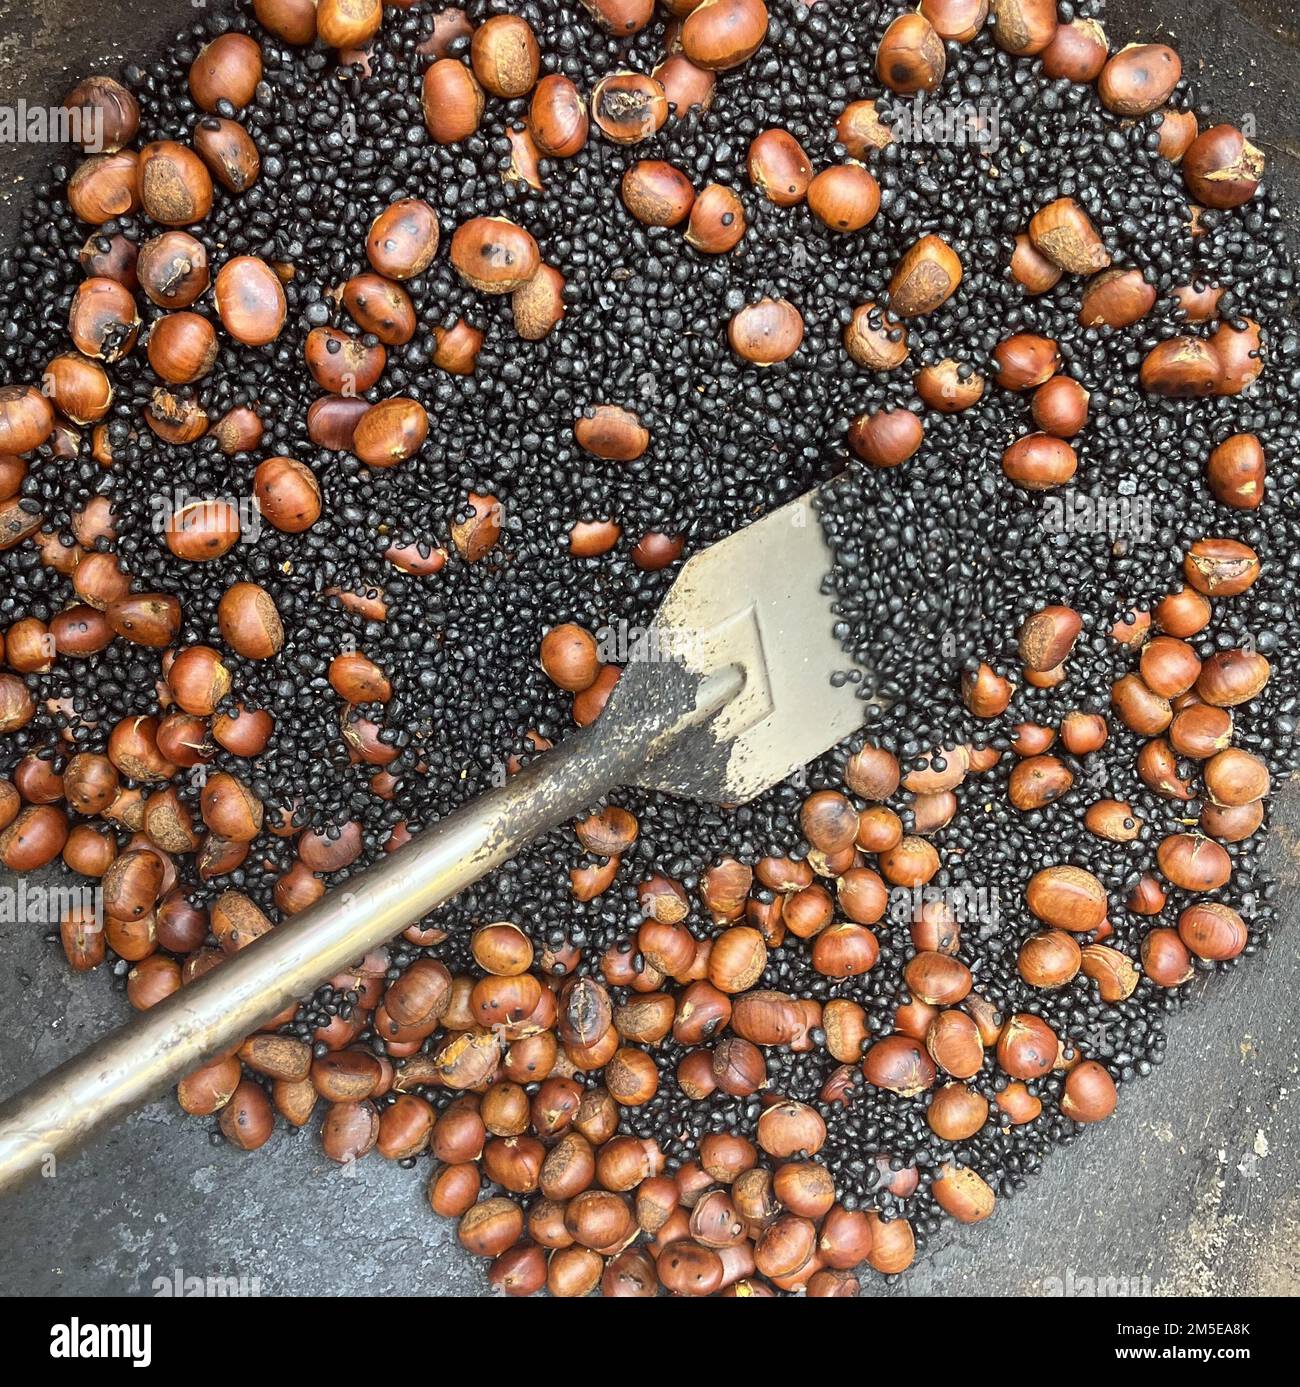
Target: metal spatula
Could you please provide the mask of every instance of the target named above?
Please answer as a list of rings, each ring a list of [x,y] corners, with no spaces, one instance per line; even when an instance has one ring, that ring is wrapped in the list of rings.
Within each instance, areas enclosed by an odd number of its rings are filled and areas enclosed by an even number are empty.
[[[642,657],[628,664],[598,722],[534,761],[502,787],[474,800],[318,902],[0,1106],[0,1190],[161,1093],[207,1060],[241,1041],[275,1015],[496,867],[541,834],[578,814],[614,787],[636,785],[725,805],[748,801],[834,745],[861,723],[865,707],[853,684],[831,678],[850,663],[832,635],[833,618],[821,585],[831,561],[809,494],[694,557],[684,566],[643,643]]]

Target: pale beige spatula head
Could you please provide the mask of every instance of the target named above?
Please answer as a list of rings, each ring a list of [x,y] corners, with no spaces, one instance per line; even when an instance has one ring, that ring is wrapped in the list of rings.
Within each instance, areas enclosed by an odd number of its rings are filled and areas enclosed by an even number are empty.
[[[862,723],[866,707],[854,683],[832,684],[832,676],[853,664],[832,634],[833,618],[823,583],[832,561],[809,493],[696,555],[683,568],[657,616],[649,645],[651,653],[681,653],[685,667],[703,679],[734,665],[744,673],[744,688],[709,725],[684,732],[669,750],[633,776],[636,785],[717,803],[734,804],[750,800],[836,745]],[[637,662],[626,669],[610,702],[610,711],[645,696],[656,677],[653,665]]]

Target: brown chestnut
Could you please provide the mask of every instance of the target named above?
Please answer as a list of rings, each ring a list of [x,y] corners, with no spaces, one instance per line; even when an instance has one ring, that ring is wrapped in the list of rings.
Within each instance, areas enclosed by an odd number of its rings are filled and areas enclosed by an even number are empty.
[[[915,1256],[915,1239],[910,1223],[904,1218],[896,1218],[885,1222],[876,1212],[872,1211],[866,1215],[871,1228],[872,1244],[867,1260],[874,1269],[885,1275],[897,1275],[909,1267]]]
[[[274,1116],[270,1101],[262,1087],[250,1079],[241,1079],[227,1103],[221,1107],[219,1120],[220,1130],[228,1142],[242,1150],[253,1150],[265,1144],[272,1134],[274,1123]]]
[[[937,1065],[955,1078],[968,1079],[978,1073],[982,1066],[984,1055],[984,1045],[976,1022],[964,1012],[954,1009],[946,1009],[939,1012],[930,1023],[925,1034],[926,1050]]]
[[[529,280],[513,292],[511,301],[515,330],[524,340],[537,341],[544,339],[565,316],[564,290],[565,282],[563,275],[552,266],[543,263]]]
[[[187,147],[173,141],[159,141],[144,145],[138,155],[137,175],[141,206],[148,217],[164,226],[177,227],[189,225],[203,220],[211,209],[213,197],[212,178],[200,157]]]
[[[1032,913],[1050,926],[1074,932],[1087,932],[1098,927],[1106,917],[1108,903],[1105,888],[1099,879],[1085,869],[1070,865],[1056,865],[1041,869],[1031,877],[1026,889],[1026,901]]]
[[[696,249],[706,254],[722,254],[733,250],[744,236],[747,224],[743,205],[735,192],[724,185],[713,183],[701,190],[691,207],[688,227],[685,240]]]
[[[1177,398],[1200,397],[1218,392],[1224,381],[1224,362],[1208,343],[1198,338],[1179,336],[1162,341],[1146,355],[1140,367],[1139,378],[1143,389],[1153,394]]]
[[[907,988],[914,998],[936,1007],[952,1005],[962,1000],[971,989],[971,975],[969,969],[953,956],[936,951],[921,951],[904,966],[903,975]]]
[[[748,173],[753,186],[777,206],[792,207],[803,201],[813,180],[812,165],[801,145],[785,129],[773,128],[764,131],[751,142],[747,158]]]
[[[872,174],[858,162],[848,162],[823,168],[811,180],[805,193],[809,209],[830,230],[846,234],[862,230],[874,219],[880,207],[880,188]],[[895,311],[900,313],[904,311],[894,304]]]
[[[574,435],[577,442],[585,451],[601,459],[625,462],[636,460],[644,454],[649,445],[650,435],[636,414],[618,405],[603,404],[589,407],[574,424]]]
[[[1252,198],[1263,175],[1265,161],[1263,153],[1233,125],[1221,124],[1209,128],[1197,136],[1182,158],[1181,165],[1187,188],[1195,202],[1210,208],[1231,208],[1243,205]]]
[[[1138,837],[1144,822],[1137,817],[1127,802],[1111,799],[1101,799],[1089,806],[1084,817],[1085,828],[1096,836],[1112,842],[1129,842]]]
[[[377,33],[382,21],[382,0],[317,0],[316,33],[325,45],[339,49],[356,49],[364,47]]]
[[[890,307],[901,317],[925,315],[934,311],[950,298],[961,282],[963,270],[961,262],[955,251],[940,237],[928,234],[913,244],[900,259],[891,278],[889,290]]]
[[[140,248],[136,263],[137,280],[150,300],[162,307],[171,309],[189,307],[206,289],[209,282],[209,270],[206,250],[202,243],[186,232],[168,231],[144,243]]]
[[[668,114],[668,103],[663,87],[655,78],[624,70],[601,77],[590,96],[590,115],[601,132],[614,143],[629,145],[650,138],[663,126]]]
[[[426,126],[433,139],[440,144],[452,144],[469,138],[477,130],[485,102],[484,92],[468,66],[456,59],[444,57],[434,62],[425,72],[422,87],[422,104]]]
[[[814,968],[825,976],[836,978],[858,976],[869,971],[879,958],[879,945],[873,932],[858,923],[843,921],[832,924],[816,936],[811,951],[811,961]]]
[[[140,120],[139,104],[132,92],[114,79],[103,75],[95,75],[83,79],[64,97],[61,106],[71,112],[80,112],[82,117],[81,139],[79,143],[88,150],[92,147],[98,152],[113,153],[130,144],[138,132]]]
[[[990,0],[990,8],[994,24],[993,33],[997,45],[1015,56],[1030,57],[1043,52],[1054,38],[1058,25],[1055,0]]]
[[[1143,937],[1140,948],[1143,971],[1158,986],[1170,988],[1179,986],[1195,975],[1189,951],[1176,930],[1158,926]]]
[[[146,1011],[180,990],[180,964],[165,954],[151,954],[146,958],[142,958],[126,975],[126,999],[138,1011]]]
[[[983,27],[988,15],[988,0],[922,0],[919,9],[942,39],[964,44],[972,41]]]
[[[1007,1074],[1016,1079],[1031,1080],[1042,1077],[1050,1071],[1056,1063],[1059,1046],[1057,1036],[1040,1017],[1026,1013],[1011,1016],[998,1039],[996,1049],[998,1063]]]
[[[252,101],[262,76],[263,65],[261,47],[252,37],[236,32],[228,32],[220,35],[202,48],[190,66],[188,77],[189,90],[196,104],[204,111],[214,112],[223,100],[240,109]]]
[[[650,1101],[658,1090],[659,1081],[657,1068],[652,1057],[644,1050],[629,1046],[625,1046],[618,1049],[603,1071],[605,1084],[612,1098],[622,1106],[639,1106]]]
[[[1153,615],[1160,628],[1169,635],[1182,639],[1195,635],[1208,626],[1212,613],[1211,605],[1206,596],[1192,588],[1188,587],[1169,594],[1156,605]]]
[[[241,582],[232,585],[222,596],[217,606],[217,620],[223,641],[237,654],[247,659],[261,660],[270,658],[279,652],[284,642],[284,630],[274,599],[263,587],[255,583]]]
[[[370,228],[366,242],[367,257],[376,272],[393,280],[403,280],[420,275],[432,261],[439,246],[439,227],[437,215],[432,207],[422,199],[408,198],[392,203],[376,217]]]
[[[452,238],[450,255],[453,266],[468,285],[480,292],[491,294],[508,294],[527,283],[538,270],[540,258],[536,242],[526,230],[503,217],[476,217],[457,228]]]
[[[238,256],[226,262],[218,273],[214,285],[214,303],[223,326],[234,340],[250,346],[263,346],[275,340],[283,327],[287,310],[285,297],[280,278],[266,262],[254,256]]]
[[[459,319],[450,329],[439,326],[434,328],[435,348],[431,359],[436,366],[452,374],[461,375],[473,375],[486,334],[463,319]],[[516,295],[526,292],[526,287],[516,291]]]
[[[1030,936],[1020,947],[1017,964],[1021,977],[1032,986],[1046,988],[1059,987],[1072,980],[1082,967],[1082,954],[1079,946],[1069,934],[1057,929],[1049,929]]]
[[[1169,743],[1178,755],[1200,760],[1215,756],[1230,745],[1233,734],[1233,717],[1225,709],[1202,703],[1196,703],[1177,711],[1169,728]]]
[[[183,1111],[193,1115],[208,1116],[217,1112],[229,1101],[241,1081],[242,1073],[239,1059],[235,1056],[226,1056],[191,1072],[177,1085],[177,1100]]]
[[[1162,635],[1154,638],[1144,647],[1139,663],[1140,674],[1147,687],[1158,696],[1171,699],[1185,692],[1193,686],[1200,672],[1201,662],[1190,645],[1171,636]]]
[[[540,50],[531,26],[520,15],[500,14],[487,18],[474,31],[471,43],[470,55],[475,75],[487,91],[505,101],[526,95],[536,83],[540,64]]]
[[[928,407],[943,413],[957,413],[974,406],[982,397],[985,386],[985,378],[977,373],[966,363],[960,363],[950,357],[941,362],[923,367],[917,374],[915,383],[917,392]]]
[[[1184,945],[1200,958],[1209,961],[1223,961],[1240,955],[1248,940],[1248,932],[1242,917],[1232,908],[1218,902],[1201,902],[1185,909],[1180,915],[1177,928],[1178,935]]]
[[[229,551],[239,540],[242,530],[239,514],[232,501],[221,498],[188,502],[168,518],[163,532],[167,548],[178,558],[191,562],[206,562],[220,557]]]
[[[1113,1112],[1117,1101],[1117,1093],[1115,1083],[1106,1069],[1095,1061],[1086,1060],[1076,1066],[1067,1074],[1061,1101],[1061,1111],[1077,1123],[1088,1123],[1103,1120]]]
[[[728,325],[728,340],[736,354],[745,360],[760,366],[768,366],[787,359],[797,351],[803,340],[804,326],[802,315],[787,300],[764,298],[737,311]]]
[[[1270,789],[1270,777],[1267,765],[1257,756],[1242,749],[1230,747],[1220,751],[1207,762],[1204,768],[1205,787],[1216,806],[1240,807],[1262,799]]]
[[[589,128],[587,108],[577,88],[569,78],[558,74],[550,74],[537,83],[530,106],[529,127],[538,149],[543,156],[554,158],[567,158],[575,155],[586,145]]]
[[[1162,874],[1174,885],[1188,891],[1205,892],[1216,890],[1227,883],[1232,873],[1232,862],[1226,850],[1218,843],[1199,834],[1175,833],[1163,838],[1157,848],[1157,864]]]
[[[910,12],[901,15],[891,23],[883,36],[877,49],[875,64],[876,72],[882,83],[892,91],[904,95],[937,91],[946,71],[946,57],[942,40],[923,13]]]
[[[1112,268],[1090,278],[1084,290],[1078,319],[1085,328],[1103,325],[1116,329],[1130,326],[1145,316],[1155,304],[1156,291],[1139,270]]]
[[[134,299],[128,290],[116,281],[102,278],[92,278],[81,282],[74,296],[69,314],[68,330],[75,346],[86,356],[112,363],[129,354],[136,343],[140,321]]]
[[[1059,24],[1051,41],[1040,55],[1045,75],[1053,79],[1064,79],[1080,84],[1087,84],[1095,81],[1106,63],[1108,55],[1108,41],[1104,30],[1099,22],[1093,19],[1076,19],[1069,23]]]
[[[692,62],[680,52],[670,54],[652,70],[652,76],[663,87],[672,118],[681,118],[694,108],[707,111],[712,105],[716,81],[714,72]]]
[[[156,648],[166,648],[175,642],[181,626],[181,606],[175,598],[167,594],[145,593],[125,596],[110,601],[105,610],[108,622],[115,634],[135,643]]]
[[[199,716],[209,716],[231,690],[231,675],[217,651],[205,645],[194,645],[181,650],[172,662],[167,674],[167,683],[182,711]]]
[[[157,320],[150,333],[146,346],[149,363],[158,376],[169,383],[178,384],[192,383],[210,372],[217,359],[218,344],[215,330],[209,320],[193,312],[178,312],[165,315]]]
[[[311,527],[319,517],[321,510],[321,496],[318,482],[310,469],[304,464],[292,458],[277,456],[266,459],[258,465],[253,477],[253,490],[261,513],[272,526],[287,533],[300,533]]]
[[[1219,707],[1234,707],[1253,699],[1269,681],[1271,670],[1268,660],[1258,652],[1239,649],[1215,652],[1205,661],[1194,690],[1204,702]]]
[[[1209,456],[1206,473],[1209,488],[1218,502],[1239,509],[1256,509],[1262,502],[1265,489],[1266,463],[1264,451],[1255,434],[1234,434],[1216,446]]]
[[[512,1297],[530,1296],[538,1293],[546,1286],[548,1266],[544,1250],[535,1244],[521,1243],[497,1256],[489,1269],[488,1280],[495,1292]]]
[[[519,1205],[512,1200],[499,1196],[483,1200],[473,1205],[462,1217],[458,1229],[459,1242],[469,1251],[482,1256],[498,1256],[516,1243],[524,1231],[524,1214]]]
[[[1097,80],[1097,91],[1103,105],[1109,110],[1121,116],[1138,117],[1149,115],[1164,105],[1182,76],[1182,63],[1177,53],[1165,44],[1129,44],[1107,61]]]
[[[1018,233],[1015,237],[1015,243],[1010,265],[1012,276],[1030,295],[1039,295],[1048,291],[1058,283],[1063,273],[1060,267],[1039,252],[1034,246],[1027,233]]]
[[[1060,367],[1060,355],[1055,341],[1034,334],[1018,333],[1002,341],[993,352],[997,383],[1004,388],[1016,391],[1035,389],[1051,378]]]
[[[890,127],[882,122],[877,111],[876,101],[867,99],[851,102],[841,111],[836,124],[836,138],[845,148],[850,158],[864,160],[895,141]]]
[[[465,510],[450,526],[453,543],[457,551],[467,563],[478,562],[494,549],[501,536],[502,508],[496,497],[470,492]]]
[[[622,177],[620,189],[623,202],[632,215],[644,225],[668,227],[679,224],[689,215],[695,200],[695,191],[688,177],[672,165],[659,160],[643,160],[631,165]]]
[[[1261,567],[1259,556],[1251,547],[1235,540],[1224,538],[1209,538],[1195,541],[1185,555],[1183,564],[1184,574],[1189,584],[1197,591],[1209,597],[1232,597],[1246,591],[1258,578]]]
[[[1073,479],[1077,469],[1077,457],[1074,450],[1063,438],[1044,432],[1025,436],[1012,444],[1003,452],[1002,469],[1008,480],[1027,491],[1045,491],[1061,486]]]
[[[10,456],[33,451],[48,439],[54,427],[54,413],[49,400],[33,386],[7,385],[0,388],[0,453]],[[0,546],[9,547],[4,539],[0,537]]]
[[[1159,154],[1172,163],[1179,163],[1199,133],[1198,121],[1194,112],[1166,108],[1161,114],[1159,129]]]
[[[1172,710],[1168,700],[1152,691],[1137,674],[1126,674],[1112,685],[1112,705],[1126,727],[1144,736],[1153,737],[1164,731],[1172,721]]]
[[[352,451],[367,465],[383,469],[393,467],[417,454],[428,437],[429,421],[425,408],[417,401],[407,397],[393,397],[371,406],[358,420],[353,431]]]
[[[744,63],[759,50],[767,33],[768,13],[764,0],[702,0],[687,13],[681,28],[680,41],[685,57],[701,67],[713,70],[728,70]]]
[[[954,1142],[966,1140],[974,1136],[981,1130],[988,1118],[989,1106],[986,1099],[962,1083],[950,1083],[942,1086],[934,1094],[926,1113],[926,1120],[932,1131],[943,1141]]]
[[[844,344],[851,358],[860,366],[875,371],[889,371],[902,364],[909,354],[907,329],[898,320],[874,303],[866,303],[854,309],[850,322],[844,332]]]
[[[133,215],[140,210],[138,171],[138,157],[133,150],[116,153],[100,153],[86,159],[78,165],[67,185],[68,203],[74,214],[81,220],[97,226],[116,219]]]
[[[1033,613],[1022,625],[1019,637],[1019,653],[1027,669],[1035,671],[1049,671],[1060,665],[1069,653],[1082,629],[1082,620],[1078,613],[1067,606],[1051,605]]]
[[[1056,376],[1035,390],[1031,406],[1034,420],[1045,433],[1064,439],[1072,438],[1080,432],[1087,422],[1090,395],[1079,383],[1066,376]]]
[[[708,980],[723,993],[733,994],[743,992],[755,985],[767,966],[767,949],[760,932],[748,926],[734,926],[722,932],[714,942],[708,965]]]
[[[230,842],[249,842],[261,831],[263,819],[263,806],[261,800],[238,778],[226,772],[217,772],[209,777],[203,787],[200,799],[200,808],[203,821],[212,832]]]
[[[868,1049],[862,1064],[863,1074],[868,1081],[877,1087],[885,1088],[904,1097],[914,1096],[932,1086],[937,1076],[936,1066],[921,1044],[913,1038],[901,1035],[893,1035],[877,1041]]]

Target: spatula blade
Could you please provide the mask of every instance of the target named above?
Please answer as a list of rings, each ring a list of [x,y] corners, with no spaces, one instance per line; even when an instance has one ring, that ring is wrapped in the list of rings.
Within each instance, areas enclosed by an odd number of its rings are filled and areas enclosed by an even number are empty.
[[[745,689],[709,724],[681,738],[637,777],[639,786],[721,804],[745,803],[806,765],[862,725],[867,703],[856,694],[861,682],[832,683],[832,676],[853,669],[853,663],[832,633],[831,599],[822,587],[832,561],[813,504],[817,492],[811,492],[693,557],[684,567],[620,682],[610,710],[627,699],[658,696],[655,684],[674,683],[684,670],[702,678],[734,664],[744,669]]]

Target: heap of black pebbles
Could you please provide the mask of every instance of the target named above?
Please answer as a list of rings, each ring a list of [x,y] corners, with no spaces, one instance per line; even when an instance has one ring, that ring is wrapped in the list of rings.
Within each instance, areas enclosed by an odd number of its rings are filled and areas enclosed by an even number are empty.
[[[97,494],[115,504],[121,562],[140,588],[174,592],[185,609],[179,645],[213,640],[218,596],[241,579],[272,590],[287,632],[282,655],[262,664],[227,656],[239,698],[275,716],[275,738],[255,763],[216,755],[272,807],[301,797],[313,826],[360,821],[369,862],[398,821],[421,828],[495,781],[532,732],[557,740],[570,725],[569,702],[537,667],[538,640],[552,624],[645,627],[674,574],[637,569],[627,551],[646,530],[684,535],[687,555],[836,474],[821,510],[836,562],[829,578],[844,644],[894,703],[857,739],[750,805],[727,812],[652,795],[618,795],[641,825],[613,889],[587,904],[574,901],[567,873],[583,859],[569,829],[557,831],[438,913],[446,944],[392,949],[395,972],[426,953],[465,973],[469,925],[514,919],[543,947],[578,946],[586,971],[641,922],[635,884],[657,870],[693,889],[712,860],[801,853],[797,811],[810,789],[841,786],[844,761],[866,739],[911,762],[936,745],[1005,745],[1015,721],[1055,724],[1071,709],[1107,710],[1111,684],[1135,659],[1107,635],[1113,621],[1176,588],[1186,547],[1206,535],[1231,534],[1261,554],[1264,575],[1192,641],[1201,655],[1250,641],[1274,663],[1273,681],[1237,718],[1236,741],[1282,773],[1294,758],[1297,529],[1288,463],[1299,444],[1300,341],[1286,315],[1292,288],[1278,215],[1263,194],[1236,212],[1207,212],[1194,239],[1180,172],[1157,153],[1156,117],[1127,121],[1103,111],[1092,86],[1046,81],[1037,64],[1000,52],[986,30],[969,45],[948,44],[944,91],[998,115],[997,144],[897,142],[874,157],[881,212],[864,233],[833,236],[802,207],[778,209],[748,185],[748,143],[771,125],[790,130],[818,168],[840,156],[834,123],[845,102],[872,95],[887,124],[909,103],[880,90],[873,58],[895,6],[856,0],[772,0],[766,44],[744,68],[719,75],[715,101],[628,150],[594,136],[574,159],[543,163],[544,191],[501,177],[525,102],[489,101],[478,134],[450,147],[426,137],[419,98],[429,9],[388,10],[364,72],[272,39],[241,4],[188,30],[163,60],[126,69],[148,137],[186,139],[196,117],[185,72],[203,42],[233,27],[257,35],[265,79],[242,118],[262,154],[262,178],[240,199],[219,196],[201,232],[216,260],[244,253],[291,265],[286,331],[257,351],[228,342],[203,389],[210,417],[255,401],[267,427],[259,455],[286,454],[312,466],[326,499],[321,521],[302,536],[269,528],[210,565],[178,563],[160,541],[156,497],[245,493],[256,458],[225,459],[211,440],[173,450],[137,424],[155,383],[140,351],[115,366],[111,470],[89,456],[33,465],[22,489],[56,530]],[[1024,815],[1006,799],[1011,757],[960,787],[958,815],[933,838],[944,864],[935,886],[974,886],[999,906],[962,944],[981,993],[1004,1013],[1032,1011],[1123,1081],[1161,1061],[1167,1016],[1187,993],[1141,982],[1128,1002],[1105,1005],[1085,976],[1052,993],[1029,988],[1015,971],[1026,877],[1045,863],[1083,862],[1109,890],[1114,946],[1134,957],[1145,925],[1119,905],[1167,832],[1196,809],[1152,795],[1132,769],[1140,741],[1113,719],[1107,747],[1071,768],[1095,793],[1128,801],[1146,826],[1130,844],[1103,843],[1083,830],[1083,794]],[[507,302],[469,291],[442,256],[409,286],[421,327],[390,359],[377,395],[414,395],[430,413],[431,440],[415,460],[383,472],[311,444],[303,421],[318,390],[302,364],[309,329],[343,320],[331,291],[361,269],[370,221],[399,197],[428,199],[447,233],[474,215],[504,215],[528,228],[567,280],[565,322],[540,344],[517,338]],[[1134,497],[1139,532],[1049,523],[1043,498],[1012,487],[998,465],[1004,447],[1029,427],[1027,398],[990,387],[977,407],[952,416],[926,412],[924,445],[902,468],[847,466],[846,428],[864,410],[922,407],[909,370],[879,376],[853,365],[840,339],[855,304],[882,298],[902,250],[930,231],[952,245],[966,269],[960,292],[911,329],[912,363],[987,359],[1016,330],[1054,338],[1066,372],[1092,393],[1075,486],[1100,497]],[[940,1223],[928,1182],[942,1160],[970,1165],[1005,1196],[1078,1128],[1059,1112],[1060,1076],[1045,1078],[1041,1119],[946,1145],[925,1124],[925,1103],[861,1085],[849,1106],[820,1104],[831,1134],[821,1153],[845,1205],[907,1214],[922,1244]],[[58,167],[0,267],[0,380],[38,380],[71,304],[86,229],[67,209]],[[1080,279],[1031,299],[1007,271],[1013,240],[1037,209],[1061,196],[1082,204],[1118,265],[1138,267],[1161,296],[1141,323],[1119,332],[1078,326]],[[1159,400],[1138,388],[1140,359],[1181,323],[1168,291],[1202,273],[1227,288],[1222,310],[1262,324],[1268,361],[1256,386],[1238,398]],[[750,229],[733,255],[700,255],[674,230],[640,226],[617,196],[623,170],[649,156],[741,193]],[[601,32],[579,4],[468,0],[472,20],[511,10],[530,21],[549,70],[568,74],[584,93],[609,70],[649,71],[663,56],[662,20],[621,42]],[[1085,620],[1063,687],[1023,689],[995,724],[972,719],[960,700],[959,673],[978,660],[1011,671],[1024,617],[1050,602],[1071,605]],[[391,803],[369,791],[370,767],[350,765],[325,667],[349,640],[387,671],[395,689],[385,715],[399,786]],[[872,971],[840,983],[813,970],[803,940],[774,950],[760,987],[859,1002],[875,1035],[890,1032],[912,946],[905,923],[885,921]],[[86,720],[78,744],[99,750],[101,726],[146,709],[158,658],[119,640],[100,655],[41,677],[42,697],[68,699]],[[622,1114],[625,1130],[657,1139],[672,1165],[690,1159],[703,1132],[754,1129],[759,1098],[687,1101],[672,1073],[684,1051],[669,1039],[653,1051],[662,1079],[656,1098]],[[501,498],[506,529],[490,564],[451,560],[435,578],[405,577],[382,559],[393,542],[444,544],[471,491]],[[790,361],[760,370],[731,353],[724,329],[734,311],[765,295],[797,304],[807,333]],[[1213,502],[1201,478],[1211,446],[1232,432],[1257,433],[1274,465],[1261,509],[1231,512]],[[600,401],[635,408],[652,439],[639,461],[610,465],[580,453],[573,419]],[[67,586],[25,545],[5,554],[0,624],[56,614]],[[1261,945],[1275,917],[1258,835],[1234,847],[1231,898]],[[834,1060],[769,1049],[768,1091],[815,1104]],[[293,861],[292,844],[267,837],[227,880],[269,909],[273,882]],[[472,378],[432,367],[433,330],[463,318],[487,334]],[[625,539],[601,558],[572,558],[567,535],[575,520],[616,520]],[[321,597],[327,587],[384,589],[389,619],[370,623]],[[3,744],[2,772],[57,735],[46,712]],[[919,1191],[900,1203],[882,1189],[878,1157],[920,1169]],[[290,1030],[306,1038],[348,999],[322,991]],[[102,229],[143,240],[151,228],[129,217]],[[1101,16],[1101,4],[1060,5],[1060,19]],[[973,1086],[992,1096],[997,1076],[990,1060]]]

